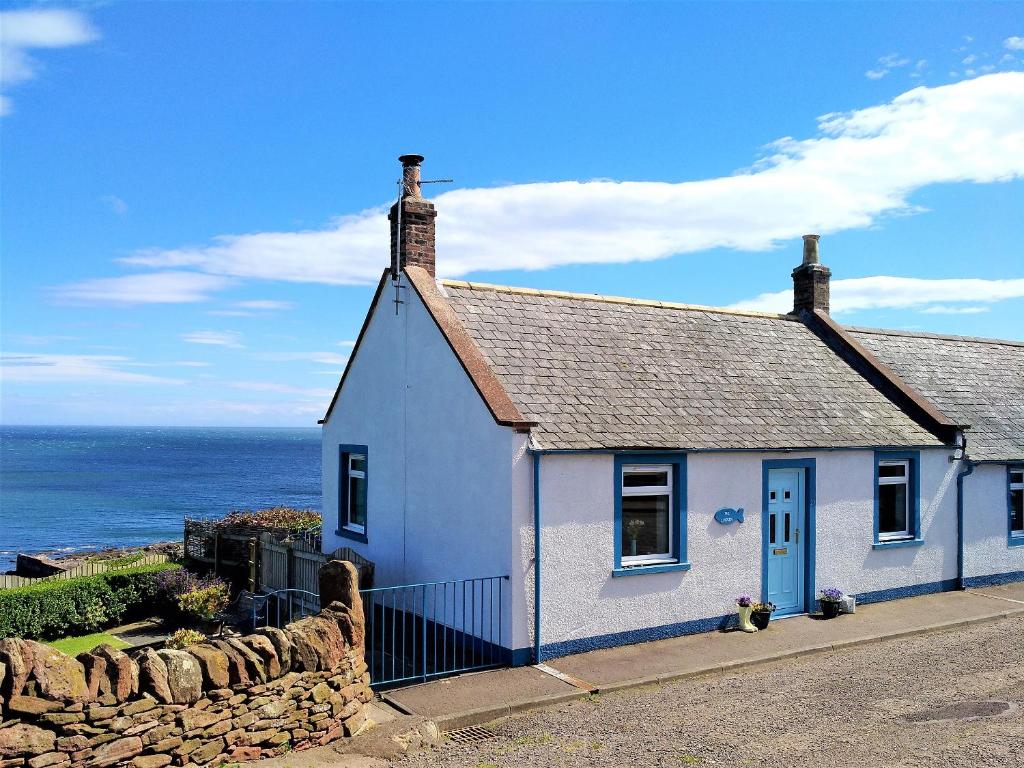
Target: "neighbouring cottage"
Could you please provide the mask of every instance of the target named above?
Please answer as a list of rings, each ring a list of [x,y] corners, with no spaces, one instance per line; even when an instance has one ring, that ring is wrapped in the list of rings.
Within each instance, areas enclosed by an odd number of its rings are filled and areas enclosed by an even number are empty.
[[[378,586],[495,576],[509,576],[499,615],[480,619],[497,625],[504,660],[517,664],[597,648],[718,628],[734,613],[734,596],[747,592],[778,605],[777,617],[814,611],[818,589],[836,586],[866,602],[1024,578],[1024,343],[843,327],[829,316],[829,269],[819,263],[817,235],[804,236],[803,262],[793,271],[794,309],[785,315],[435,279],[434,205],[420,196],[420,156],[403,156],[404,194],[391,210],[391,266],[385,271],[322,427],[324,549],[346,544],[376,563]],[[425,603],[400,609],[445,627],[447,615]]]
[[[0,639],[0,768],[163,768],[167,765],[214,768],[323,744],[357,733],[367,725],[365,705],[372,697],[364,654],[364,618],[358,590],[358,573],[353,564],[333,561],[321,568],[320,587],[325,609],[281,628],[267,627],[245,636],[217,638],[180,650],[146,648],[125,653],[106,644],[74,658],[42,643],[15,638]]]

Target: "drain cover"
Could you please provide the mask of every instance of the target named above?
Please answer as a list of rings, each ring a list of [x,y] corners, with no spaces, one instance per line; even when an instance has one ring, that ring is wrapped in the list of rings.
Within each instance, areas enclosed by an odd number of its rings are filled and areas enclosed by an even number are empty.
[[[913,722],[923,722],[985,718],[993,717],[1004,714],[1010,710],[1012,705],[1008,702],[998,701],[967,701],[952,704],[933,710],[907,715],[906,720]]]
[[[497,734],[493,731],[485,727],[479,726],[469,726],[464,728],[453,730],[443,734],[448,740],[456,744],[472,744],[481,742],[496,738]]]

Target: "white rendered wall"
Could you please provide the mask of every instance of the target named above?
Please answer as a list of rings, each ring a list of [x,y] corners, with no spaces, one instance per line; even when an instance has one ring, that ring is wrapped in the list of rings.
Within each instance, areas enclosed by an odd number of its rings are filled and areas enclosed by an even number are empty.
[[[322,426],[324,551],[348,545],[376,564],[375,587],[447,580],[509,575],[514,561],[521,571],[519,552],[513,561],[512,504],[531,492],[513,489],[513,477],[523,481],[519,464],[528,463],[516,450],[526,437],[497,424],[415,291],[403,286],[401,311],[396,316],[387,285],[360,345],[330,420]],[[336,535],[340,444],[368,445],[367,544]],[[524,614],[522,575],[502,585],[513,592],[503,624],[504,646],[511,644],[511,613]]]
[[[687,528],[689,571],[613,578],[614,457],[610,455],[545,455],[542,459],[542,646],[720,616],[734,612],[734,598],[741,593],[761,594],[761,557],[762,459],[816,458],[816,588],[835,586],[853,594],[936,582],[956,577],[956,507],[955,472],[944,451],[921,451],[921,521],[925,545],[885,550],[873,550],[874,452],[868,451],[765,453],[690,454],[687,459],[688,499]],[[714,521],[714,512],[723,507],[744,507],[746,522],[724,526]]]
[[[1024,571],[1024,547],[1009,547],[1008,542],[1007,470],[1005,465],[979,465],[964,481],[964,521],[965,543],[964,570],[966,578]]]

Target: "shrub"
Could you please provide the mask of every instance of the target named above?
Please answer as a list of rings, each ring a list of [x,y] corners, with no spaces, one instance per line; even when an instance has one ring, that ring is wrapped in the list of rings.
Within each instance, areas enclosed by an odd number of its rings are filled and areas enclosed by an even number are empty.
[[[181,595],[178,600],[178,606],[184,613],[201,620],[209,621],[215,619],[227,606],[230,596],[227,586],[223,584],[217,584],[189,591]]]
[[[301,510],[287,507],[274,507],[258,510],[239,510],[233,511],[220,520],[216,521],[217,527],[237,527],[260,528],[271,530],[285,530],[293,532],[303,531],[321,527],[321,514],[315,510],[305,509]]]
[[[203,642],[207,639],[203,633],[190,629],[179,629],[170,636],[165,643],[165,647],[172,649],[181,650],[191,645]]]
[[[226,595],[230,592],[227,582],[216,575],[201,576],[182,567],[176,570],[163,572],[156,577],[156,594],[154,602],[154,609],[165,621],[173,625],[178,625],[188,622],[193,615],[181,604],[181,599],[186,594],[213,588],[220,590]]]
[[[0,637],[16,636],[33,639],[50,639],[91,633],[117,624],[127,617],[151,611],[157,592],[156,574],[181,568],[169,562],[120,570],[120,571],[70,579],[56,579],[29,586],[0,590]]]

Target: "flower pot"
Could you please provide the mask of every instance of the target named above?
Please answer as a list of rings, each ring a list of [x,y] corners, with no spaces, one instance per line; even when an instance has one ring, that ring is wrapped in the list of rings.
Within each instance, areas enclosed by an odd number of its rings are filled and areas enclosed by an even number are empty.
[[[751,614],[751,622],[758,630],[767,630],[773,612],[770,611],[753,611]]]
[[[737,606],[737,611],[739,618],[739,629],[744,632],[750,633],[758,631],[757,627],[753,626],[751,622],[751,616],[752,610],[751,606]]]
[[[821,606],[823,618],[828,619],[832,619],[839,615],[841,607],[841,603],[836,601],[821,601]]]

